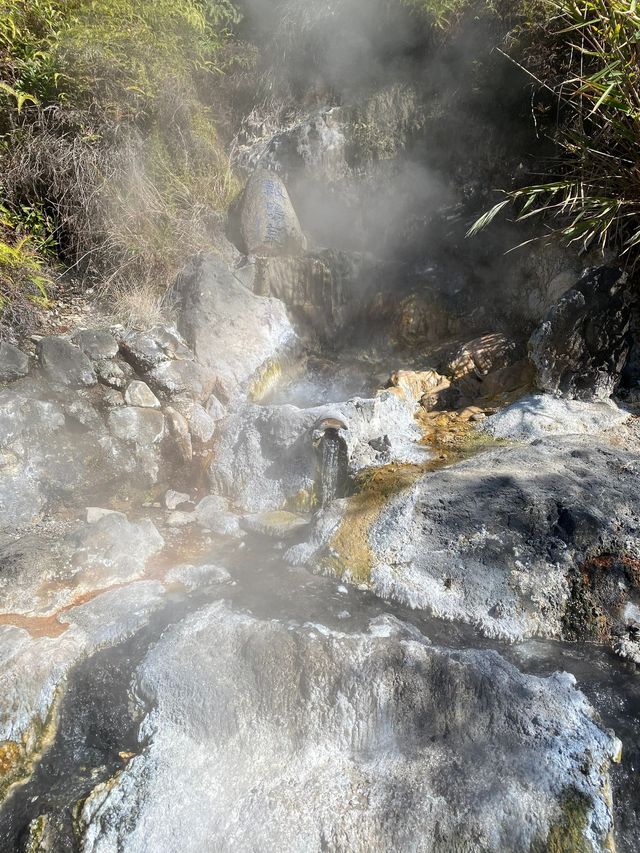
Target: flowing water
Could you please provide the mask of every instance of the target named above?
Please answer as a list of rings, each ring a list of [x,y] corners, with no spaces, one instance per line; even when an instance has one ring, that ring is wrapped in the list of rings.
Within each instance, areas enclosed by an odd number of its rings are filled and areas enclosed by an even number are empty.
[[[60,711],[56,736],[27,782],[15,788],[0,811],[0,835],[5,853],[24,850],[30,821],[44,813],[52,815],[57,829],[57,852],[77,851],[73,830],[75,805],[99,783],[112,777],[121,768],[126,757],[145,748],[138,736],[139,720],[130,703],[129,688],[134,671],[146,653],[168,627],[208,603],[221,598],[259,618],[278,620],[288,625],[314,623],[345,632],[363,631],[372,618],[388,613],[414,625],[435,644],[458,649],[469,648],[495,649],[525,672],[545,675],[557,670],[571,671],[599,714],[604,726],[613,728],[624,743],[623,762],[613,770],[612,782],[616,821],[618,853],[636,853],[640,848],[640,680],[634,669],[598,646],[533,640],[512,646],[482,637],[470,626],[446,622],[381,600],[366,591],[345,587],[334,578],[315,575],[303,567],[292,567],[283,560],[281,546],[252,536],[240,545],[213,541],[200,560],[227,568],[232,583],[201,588],[197,592],[173,591],[167,595],[165,606],[153,616],[148,626],[119,646],[101,651],[77,665],[71,673]],[[337,493],[339,444],[335,435],[322,442],[322,489],[327,502]]]

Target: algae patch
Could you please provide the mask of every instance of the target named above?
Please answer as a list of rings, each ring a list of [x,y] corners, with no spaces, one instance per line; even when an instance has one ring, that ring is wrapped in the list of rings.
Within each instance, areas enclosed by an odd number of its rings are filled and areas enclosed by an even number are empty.
[[[369,543],[370,530],[390,498],[410,488],[423,476],[452,465],[483,451],[507,443],[498,441],[476,429],[473,424],[455,412],[444,412],[431,415],[420,413],[418,419],[424,434],[423,443],[433,448],[434,456],[425,462],[418,464],[394,463],[365,470],[354,478],[354,494],[346,500],[346,511],[338,529],[329,542],[327,551],[320,562],[321,569],[358,585],[369,585],[374,558]]]

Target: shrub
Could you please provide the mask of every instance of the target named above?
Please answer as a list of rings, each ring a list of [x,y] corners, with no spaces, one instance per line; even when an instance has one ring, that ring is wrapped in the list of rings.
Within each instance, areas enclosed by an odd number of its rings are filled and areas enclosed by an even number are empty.
[[[0,0],[0,168],[6,231],[11,230],[8,245],[16,245],[23,235],[30,235],[30,250],[56,251],[63,262],[85,278],[123,288],[155,280],[157,286],[168,283],[188,253],[210,244],[211,234],[203,220],[214,211],[224,211],[239,189],[208,100],[223,72],[218,60],[239,14],[229,0]]]
[[[539,91],[551,102],[546,109],[559,120],[550,130],[559,155],[549,166],[550,177],[545,180],[507,192],[502,200],[475,223],[470,232],[474,234],[487,225],[501,211],[513,204],[519,221],[543,216],[550,233],[587,248],[593,245],[613,248],[627,255],[632,266],[637,261],[640,234],[640,17],[635,0],[541,0],[537,7],[547,12],[545,23],[537,22],[529,50],[524,53],[523,62],[535,79]]]

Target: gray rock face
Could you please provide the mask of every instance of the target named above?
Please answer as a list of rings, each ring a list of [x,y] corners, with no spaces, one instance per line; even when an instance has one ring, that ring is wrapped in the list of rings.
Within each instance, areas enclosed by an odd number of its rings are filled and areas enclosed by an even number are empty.
[[[303,253],[306,249],[306,241],[285,185],[282,180],[276,173],[259,169],[250,178],[245,190],[241,215],[242,234],[247,254],[262,256],[295,255]]]
[[[220,260],[211,254],[195,257],[177,280],[173,293],[179,312],[178,328],[199,362],[214,380],[216,395],[227,401],[255,389],[268,380],[268,373],[282,356],[294,347],[297,339],[282,303],[274,299],[261,298],[249,292]]]
[[[63,501],[82,501],[100,489],[108,489],[116,483],[123,485],[132,477],[139,485],[150,480],[149,466],[109,432],[101,414],[83,397],[83,392],[59,385],[54,394],[50,384],[36,377],[28,377],[0,391],[0,510],[2,527],[18,526],[35,520],[47,504]]]
[[[16,347],[4,342],[0,342],[0,382],[12,382],[27,375],[29,371],[29,359],[23,352]]]
[[[618,269],[603,267],[590,271],[572,288],[562,296],[533,335],[530,342],[530,354],[537,370],[537,383],[541,389],[572,398],[587,400],[609,398],[617,388],[629,349],[628,333],[631,317],[630,296],[626,283],[626,276]]]
[[[317,851],[324,849],[422,851],[463,850],[472,853],[523,853],[544,848],[577,802],[584,817],[576,830],[594,850],[605,851],[613,828],[606,790],[607,767],[619,744],[595,725],[590,709],[571,676],[557,674],[547,679],[521,675],[494,652],[454,652],[432,646],[420,633],[386,616],[374,621],[366,633],[338,633],[321,626],[294,627],[235,613],[223,603],[216,602],[168,630],[139,666],[133,691],[148,710],[142,726],[146,747],[116,779],[97,787],[84,804],[81,815],[84,853],[103,853],[116,849],[129,853],[170,849],[178,837],[182,853],[206,850]]]
[[[571,619],[573,581],[585,562],[600,555],[625,555],[632,563],[640,554],[640,496],[636,485],[640,466],[636,456],[586,437],[537,440],[534,445],[491,450],[459,464],[418,478],[412,487],[401,489],[390,499],[381,494],[365,521],[349,513],[349,499],[337,502],[319,519],[316,561],[321,568],[325,559],[338,560],[361,581],[366,570],[370,587],[378,594],[443,617],[475,624],[487,635],[512,639],[533,636],[562,637]],[[637,583],[628,581],[621,603],[638,600]],[[364,555],[340,550],[340,542],[363,542]],[[617,604],[613,620],[624,634],[624,616]],[[368,562],[365,570],[358,561]]]
[[[114,337],[109,331],[101,329],[90,329],[88,330],[83,330],[74,335],[73,342],[92,360],[96,361],[113,358],[117,355],[119,348],[118,343]]]
[[[80,348],[64,338],[53,336],[44,338],[38,343],[38,354],[41,365],[54,382],[72,387],[80,387],[96,385],[97,380],[94,370],[90,361]]]

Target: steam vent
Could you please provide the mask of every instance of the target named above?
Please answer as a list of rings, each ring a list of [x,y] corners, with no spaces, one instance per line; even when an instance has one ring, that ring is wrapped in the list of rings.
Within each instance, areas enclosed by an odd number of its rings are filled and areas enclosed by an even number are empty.
[[[640,853],[640,100],[638,85],[640,6],[621,0],[0,0],[0,853]]]

